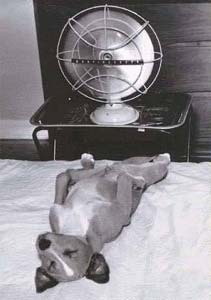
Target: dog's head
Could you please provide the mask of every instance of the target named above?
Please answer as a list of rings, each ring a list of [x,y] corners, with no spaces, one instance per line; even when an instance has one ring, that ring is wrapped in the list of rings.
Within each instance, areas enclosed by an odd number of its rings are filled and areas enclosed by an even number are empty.
[[[38,293],[42,292],[56,285],[60,282],[77,280],[85,276],[89,279],[91,279],[98,283],[106,283],[109,279],[109,268],[102,254],[94,253],[90,245],[84,241],[76,237],[53,233],[46,233],[39,236],[36,243],[36,247],[41,261],[42,262],[41,267],[37,268],[35,279],[36,289]]]

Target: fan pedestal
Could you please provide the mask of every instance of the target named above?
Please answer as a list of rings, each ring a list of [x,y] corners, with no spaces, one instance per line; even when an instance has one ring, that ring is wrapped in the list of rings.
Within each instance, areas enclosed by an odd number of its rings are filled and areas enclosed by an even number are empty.
[[[102,125],[124,125],[135,122],[139,117],[139,112],[131,106],[121,103],[118,104],[106,104],[99,107],[93,112],[91,113],[90,118],[95,124]]]

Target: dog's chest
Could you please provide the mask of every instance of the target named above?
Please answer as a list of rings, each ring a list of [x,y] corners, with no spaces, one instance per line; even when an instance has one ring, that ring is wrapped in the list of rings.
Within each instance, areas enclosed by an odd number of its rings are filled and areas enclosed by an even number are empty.
[[[90,224],[94,217],[98,212],[99,208],[106,204],[98,197],[90,192],[85,191],[87,190],[79,190],[73,189],[68,195],[66,203],[63,205],[59,205],[55,204],[51,210],[51,214],[54,215],[54,220],[57,224],[56,223],[57,232],[63,234],[81,236],[85,236],[89,228]]]

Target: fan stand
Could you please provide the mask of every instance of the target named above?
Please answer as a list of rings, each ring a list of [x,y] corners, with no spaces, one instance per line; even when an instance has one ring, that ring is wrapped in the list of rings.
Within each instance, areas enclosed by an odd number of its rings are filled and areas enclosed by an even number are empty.
[[[123,103],[116,103],[114,104],[107,104],[99,106],[96,110],[91,113],[90,118],[93,123],[100,125],[124,125],[135,122],[139,117],[139,113],[137,110],[130,106]]]

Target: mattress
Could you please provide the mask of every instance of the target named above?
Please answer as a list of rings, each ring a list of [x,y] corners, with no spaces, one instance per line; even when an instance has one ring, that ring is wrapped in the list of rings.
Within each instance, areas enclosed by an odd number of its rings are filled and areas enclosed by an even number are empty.
[[[61,283],[41,294],[36,294],[34,281],[35,271],[40,264],[35,247],[35,242],[38,234],[50,230],[48,220],[49,209],[54,199],[54,188],[56,175],[68,168],[79,168],[79,161],[62,161],[36,162],[8,160],[0,160],[0,296],[4,300],[58,299],[69,300],[188,300],[207,300],[211,298],[210,276],[211,272],[211,163],[170,163],[167,177],[162,181],[149,187],[144,193],[140,204],[132,219],[130,226],[125,227],[120,236],[114,241],[105,245],[102,251],[110,267],[110,281],[106,284],[101,285],[84,278],[78,281],[66,283]],[[97,161],[98,165],[112,163],[109,161]]]

